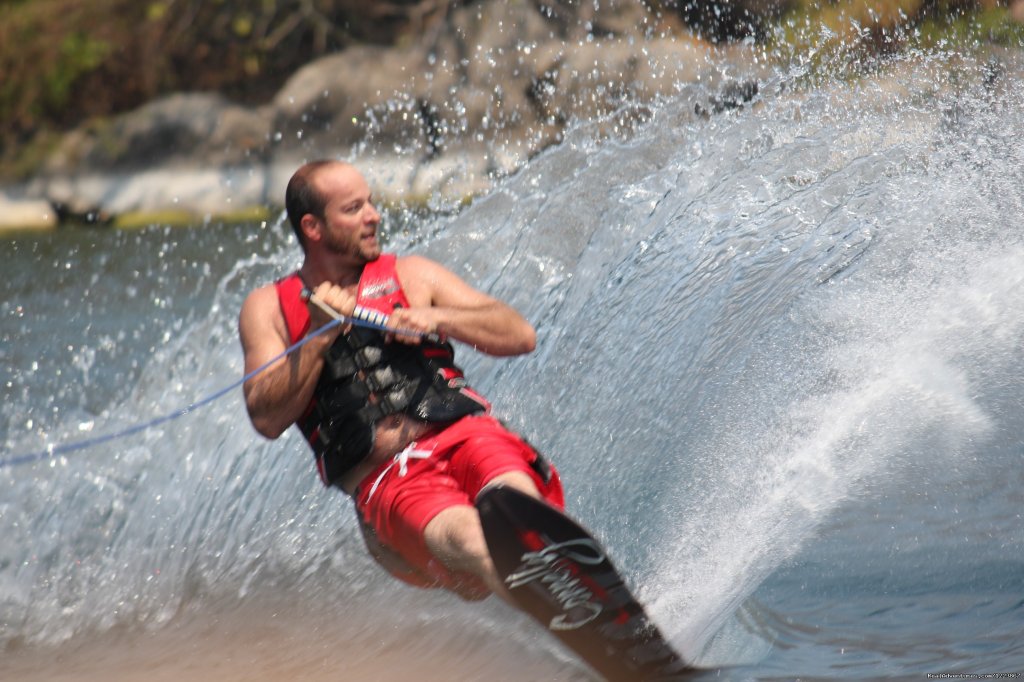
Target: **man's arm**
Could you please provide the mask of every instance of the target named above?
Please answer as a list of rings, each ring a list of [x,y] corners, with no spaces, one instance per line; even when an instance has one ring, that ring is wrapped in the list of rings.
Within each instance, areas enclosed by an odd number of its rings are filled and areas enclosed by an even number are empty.
[[[288,356],[278,360],[265,370],[245,383],[244,392],[247,410],[255,429],[267,438],[277,438],[302,415],[311,398],[323,365],[323,354],[341,330],[331,330],[312,339],[299,349]],[[289,345],[287,328],[275,288],[271,285],[253,291],[243,304],[239,318],[239,333],[245,360],[245,374],[250,373],[283,352]],[[312,328],[317,328],[324,320],[313,317]]]
[[[426,333],[438,333],[472,346],[482,352],[497,356],[512,356],[531,352],[535,348],[536,334],[531,324],[510,306],[466,284],[462,279],[439,264],[423,257],[411,256],[398,259],[396,268],[412,307],[408,309],[397,309],[391,316],[391,326]],[[400,338],[407,342],[415,339]]]

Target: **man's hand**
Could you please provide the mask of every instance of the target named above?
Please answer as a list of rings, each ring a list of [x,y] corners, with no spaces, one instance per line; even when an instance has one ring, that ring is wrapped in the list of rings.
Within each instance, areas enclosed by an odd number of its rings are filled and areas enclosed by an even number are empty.
[[[389,317],[388,326],[393,329],[408,332],[416,332],[416,334],[406,334],[394,333],[388,334],[386,338],[387,342],[396,341],[412,345],[419,345],[423,340],[425,335],[436,334],[444,338],[439,328],[441,313],[437,308],[420,307],[422,308],[396,308]]]
[[[356,304],[355,294],[351,291],[329,282],[322,282],[313,292],[313,296],[343,316],[351,318]],[[311,301],[307,303],[311,319],[311,330],[317,329],[331,322],[332,318],[317,305]],[[344,331],[348,331],[348,327]]]

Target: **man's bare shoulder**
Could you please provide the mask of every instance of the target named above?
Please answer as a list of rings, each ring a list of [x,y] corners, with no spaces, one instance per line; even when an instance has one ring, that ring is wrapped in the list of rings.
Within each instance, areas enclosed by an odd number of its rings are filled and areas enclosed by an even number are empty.
[[[425,257],[413,255],[400,260],[395,264],[399,278],[413,305],[430,305],[446,307],[471,307],[492,304],[496,302],[492,297],[476,289],[446,267]]]
[[[274,310],[280,312],[277,290],[274,284],[269,284],[260,287],[250,292],[243,303],[241,311],[242,317],[252,313],[265,314],[272,314]]]
[[[255,340],[271,329],[275,332],[274,336],[285,339],[286,335],[284,316],[281,310],[278,294],[274,284],[268,284],[252,291],[246,298],[240,310],[238,324],[243,343]]]
[[[419,285],[432,286],[442,283],[449,283],[460,278],[442,264],[423,256],[413,254],[411,255],[397,257],[395,268],[402,283],[418,283]]]
[[[465,286],[461,279],[439,263],[423,256],[417,255],[397,257],[395,268],[402,286],[413,305],[427,305],[436,301],[440,292],[447,291]]]

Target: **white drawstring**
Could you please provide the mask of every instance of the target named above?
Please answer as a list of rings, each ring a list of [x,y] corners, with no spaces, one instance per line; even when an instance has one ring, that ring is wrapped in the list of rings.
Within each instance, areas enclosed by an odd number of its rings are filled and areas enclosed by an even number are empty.
[[[398,463],[399,467],[398,476],[403,477],[408,473],[408,463],[409,459],[427,459],[433,454],[433,448],[426,450],[415,449],[416,443],[413,442],[403,450],[395,455],[391,463],[382,471],[374,482],[365,501],[368,503],[385,477]]]

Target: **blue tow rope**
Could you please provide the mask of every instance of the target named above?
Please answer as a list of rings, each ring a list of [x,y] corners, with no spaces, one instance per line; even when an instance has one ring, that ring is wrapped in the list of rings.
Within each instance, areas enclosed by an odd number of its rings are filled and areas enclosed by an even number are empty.
[[[357,306],[352,318],[341,315],[324,304],[307,290],[303,290],[302,297],[310,300],[334,319],[330,322],[312,332],[273,358],[235,382],[185,407],[143,423],[114,432],[70,443],[53,445],[43,450],[10,457],[0,460],[0,469],[34,462],[81,450],[138,433],[186,415],[217,400],[267,369],[281,359],[296,351],[312,339],[341,324],[349,324],[388,333],[395,333],[408,336],[418,336],[432,342],[443,341],[437,334],[426,334],[409,330],[395,329],[387,327],[388,317],[382,313]]]
[[[43,450],[11,457],[0,461],[0,468],[12,467],[58,456],[92,447],[104,443],[132,435],[184,416],[217,400],[267,369],[272,365],[300,348],[313,338],[343,323],[345,319],[335,319],[311,333],[256,369],[247,374],[237,381],[185,407],[143,423],[132,426],[109,434],[105,434],[75,442],[55,445]],[[362,322],[361,326],[369,326]]]

